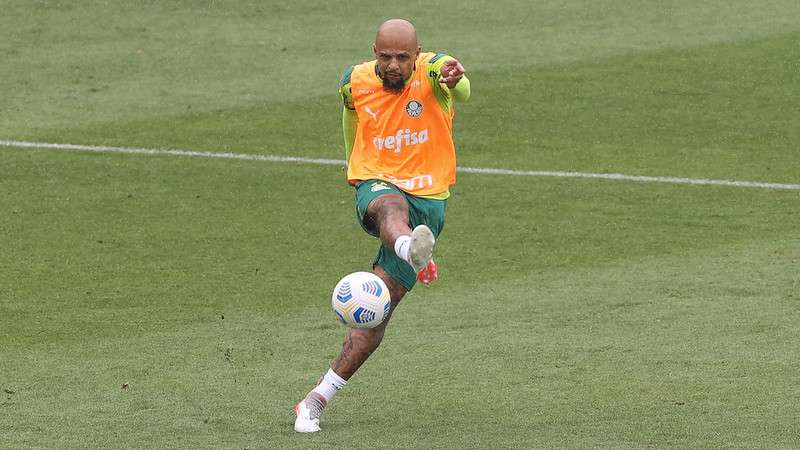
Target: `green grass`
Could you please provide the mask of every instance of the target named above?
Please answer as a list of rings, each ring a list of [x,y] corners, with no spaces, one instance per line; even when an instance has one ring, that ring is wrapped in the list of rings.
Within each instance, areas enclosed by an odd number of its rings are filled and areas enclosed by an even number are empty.
[[[800,197],[796,191],[462,174],[449,205],[447,223],[436,253],[443,278],[432,287],[414,289],[394,316],[385,343],[329,406],[317,436],[293,433],[291,408],[338,353],[343,333],[329,309],[329,290],[344,273],[368,268],[378,243],[363,233],[353,217],[353,195],[339,167],[229,160],[0,148],[0,433],[3,447],[158,448],[644,448],[794,448],[800,446],[800,344],[795,327],[800,320]],[[458,109],[456,133],[460,165],[535,170],[563,170],[800,183],[798,126],[800,6],[792,1],[748,2],[455,2],[403,4],[215,1],[151,2],[4,1],[0,21],[0,139],[342,158],[337,80],[345,66],[368,58],[374,29],[384,17],[412,17],[427,48],[445,50],[462,59],[473,82],[473,99]]]

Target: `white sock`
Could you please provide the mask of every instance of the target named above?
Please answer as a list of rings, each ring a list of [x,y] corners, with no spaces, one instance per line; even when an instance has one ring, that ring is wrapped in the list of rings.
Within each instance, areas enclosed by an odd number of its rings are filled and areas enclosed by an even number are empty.
[[[395,242],[394,247],[397,256],[404,260],[404,261],[409,262],[409,251],[411,240],[411,235],[404,235],[397,238]]]
[[[318,386],[315,387],[312,391],[321,395],[328,401],[330,401],[336,393],[346,385],[347,381],[343,379],[331,369],[329,369]]]

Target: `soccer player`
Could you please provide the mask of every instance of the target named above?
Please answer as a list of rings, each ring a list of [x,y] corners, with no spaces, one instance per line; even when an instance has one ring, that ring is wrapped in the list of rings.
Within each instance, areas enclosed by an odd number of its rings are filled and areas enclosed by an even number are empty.
[[[295,406],[296,419],[294,427],[297,432],[315,432],[320,430],[319,419],[323,409],[381,343],[389,318],[405,294],[419,281],[427,284],[437,279],[437,268],[431,257],[435,241],[443,227],[449,186],[455,182],[456,163],[452,132],[454,101],[466,101],[470,95],[470,85],[461,62],[447,55],[421,52],[414,26],[406,20],[392,19],[379,26],[373,47],[375,60],[351,67],[345,71],[339,89],[343,99],[343,126],[347,161],[347,181],[356,189],[356,208],[359,221],[366,232],[379,238],[382,244],[373,263],[373,272],[386,283],[391,295],[391,312],[380,326],[370,329],[348,329],[341,352],[313,390]]]

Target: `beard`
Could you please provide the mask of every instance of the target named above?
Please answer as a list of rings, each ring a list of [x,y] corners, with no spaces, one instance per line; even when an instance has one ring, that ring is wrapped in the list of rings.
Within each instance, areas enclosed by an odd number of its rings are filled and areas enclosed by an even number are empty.
[[[405,86],[405,81],[402,76],[395,79],[391,79],[387,77],[382,78],[383,89],[391,93],[398,93],[402,92]]]

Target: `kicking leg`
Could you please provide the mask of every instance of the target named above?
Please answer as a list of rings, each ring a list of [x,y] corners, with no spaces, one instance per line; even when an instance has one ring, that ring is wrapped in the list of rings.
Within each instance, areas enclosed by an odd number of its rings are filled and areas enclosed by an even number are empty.
[[[411,266],[416,274],[426,269],[431,260],[435,241],[433,234],[429,227],[423,224],[411,229],[409,223],[409,207],[405,197],[399,194],[385,194],[374,199],[369,203],[366,213],[366,220],[372,221],[376,225],[383,246],[390,250],[394,250],[397,255]]]

